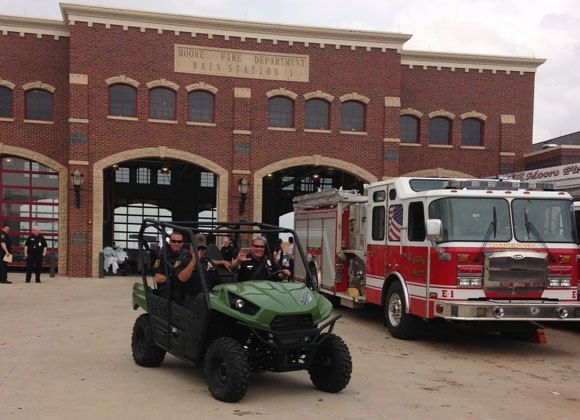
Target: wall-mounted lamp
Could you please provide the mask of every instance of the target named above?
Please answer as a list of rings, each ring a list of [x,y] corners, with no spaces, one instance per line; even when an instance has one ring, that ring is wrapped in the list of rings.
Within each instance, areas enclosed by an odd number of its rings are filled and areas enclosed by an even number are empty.
[[[245,205],[250,186],[249,187],[249,182],[246,178],[241,178],[238,182],[238,190],[240,193],[239,214],[240,216],[244,214],[245,212]]]
[[[75,204],[77,209],[80,208],[80,190],[82,185],[84,181],[84,174],[79,171],[80,170],[75,170],[71,175],[71,183],[72,183],[75,194]]]
[[[163,174],[168,174],[170,171],[169,167],[168,167],[164,165],[160,168],[160,172]]]
[[[119,164],[114,164],[113,163],[112,168],[114,171],[118,171],[119,169]]]

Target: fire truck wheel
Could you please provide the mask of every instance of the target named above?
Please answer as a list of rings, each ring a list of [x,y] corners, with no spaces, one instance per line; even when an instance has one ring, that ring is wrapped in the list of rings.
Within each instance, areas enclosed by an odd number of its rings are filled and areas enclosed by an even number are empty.
[[[393,337],[407,340],[417,338],[422,331],[424,326],[422,320],[406,312],[406,308],[405,299],[402,287],[400,283],[396,282],[389,287],[384,307],[385,324]]]
[[[225,337],[221,337],[213,341],[207,349],[205,357],[204,371],[210,392],[214,398],[221,401],[228,402],[237,402],[243,398],[247,391],[249,380],[250,368],[247,355],[239,342],[233,338]]]
[[[146,367],[157,367],[162,363],[166,354],[166,351],[156,345],[154,341],[151,323],[148,314],[142,314],[136,319],[133,329],[131,343],[133,359],[138,365]]]
[[[352,362],[350,353],[348,347],[339,336],[332,334],[324,334],[322,338],[326,335],[326,339],[321,343],[317,350],[313,361],[308,370],[312,383],[320,390],[331,393],[337,393],[344,389],[350,381],[352,370]]]

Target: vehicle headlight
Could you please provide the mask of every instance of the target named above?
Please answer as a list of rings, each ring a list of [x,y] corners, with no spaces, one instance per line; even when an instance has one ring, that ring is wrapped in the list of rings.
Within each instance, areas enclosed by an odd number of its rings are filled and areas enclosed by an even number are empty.
[[[228,295],[230,307],[242,313],[249,315],[254,315],[259,312],[260,308],[254,304],[251,303],[239,296],[229,293]]]

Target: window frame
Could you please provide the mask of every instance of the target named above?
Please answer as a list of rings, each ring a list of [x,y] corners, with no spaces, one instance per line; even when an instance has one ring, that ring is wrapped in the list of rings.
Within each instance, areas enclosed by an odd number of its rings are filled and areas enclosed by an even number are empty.
[[[429,124],[429,145],[452,145],[452,120],[446,117],[441,116],[437,116],[430,119]],[[435,127],[431,127],[438,121],[445,121],[447,124],[447,138],[446,142],[438,141],[440,140],[434,141],[434,134],[438,134],[439,128]]]
[[[54,114],[53,97],[53,93],[47,90],[38,88],[34,88],[26,91],[25,96],[25,120],[40,121],[53,121]],[[31,115],[31,112],[40,112],[39,110],[34,108],[38,107],[38,104],[31,104],[31,96],[36,93],[41,93],[43,97],[49,99],[49,115],[47,119],[42,115]],[[33,110],[29,108],[34,107]]]
[[[138,110],[137,95],[137,88],[129,84],[123,83],[116,83],[108,86],[108,115],[111,116],[119,117],[136,118]],[[123,101],[118,104],[121,108],[121,113],[117,113],[113,112],[112,105],[112,91],[118,88],[128,88],[125,92],[132,92],[134,98],[123,98]],[[126,112],[125,111],[131,99],[133,99],[133,106],[132,113]]]
[[[268,103],[268,127],[281,128],[294,128],[295,124],[295,101],[285,96],[278,95],[273,97],[269,98]],[[276,112],[281,115],[275,119],[279,120],[274,124],[273,123],[272,108],[275,101],[283,103],[285,105],[289,105],[289,110],[285,109]],[[284,121],[283,120],[288,121],[288,125],[282,125]]]
[[[341,131],[364,132],[366,131],[366,105],[362,102],[355,100],[348,100],[341,103]],[[360,111],[361,115],[353,115],[353,120],[360,117],[360,121],[353,121],[353,126],[345,127],[345,108],[352,105],[358,106],[353,110]]]
[[[14,90],[6,86],[0,86],[0,118],[11,119],[14,117]],[[9,92],[5,97],[7,100],[5,106],[2,101],[3,97],[2,92]],[[2,109],[6,109],[8,111],[7,114],[2,114]]]
[[[188,110],[187,114],[188,122],[199,123],[215,123],[215,115],[216,99],[216,95],[212,92],[205,90],[201,89],[197,89],[192,91],[188,92]],[[211,98],[211,102],[210,119],[192,119],[192,97],[197,94],[207,95],[207,97]],[[207,114],[206,109],[202,109],[202,111],[198,113],[203,117],[204,114]]]
[[[166,87],[160,86],[149,89],[149,119],[159,120],[176,121],[176,104],[177,100],[175,90]],[[173,103],[165,102],[170,97]],[[158,112],[158,114],[154,116],[154,112]]]
[[[400,116],[400,139],[401,143],[412,144],[420,144],[420,119],[413,115],[406,114]],[[411,130],[403,129],[403,119],[408,120],[413,120],[415,123],[415,139],[411,141],[407,138],[405,138],[403,134]]]
[[[484,135],[484,123],[481,119],[477,118],[465,118],[462,122],[462,127],[461,146],[483,146]],[[470,139],[468,136],[466,139],[466,124],[469,124],[476,121],[479,125],[479,130],[473,131],[473,133],[468,134],[473,134],[477,131],[479,137],[477,143],[470,143],[465,141]],[[468,131],[472,130],[468,126]]]
[[[331,104],[330,102],[324,99],[320,98],[313,98],[305,101],[305,117],[304,119],[305,129],[318,130],[330,130],[331,122],[330,118]],[[316,123],[318,119],[312,121],[311,115],[317,116],[321,114],[317,112],[310,114],[316,110],[310,110],[311,107],[318,103],[321,104],[325,104],[326,110],[326,121],[325,127],[315,126],[309,124],[312,123]]]

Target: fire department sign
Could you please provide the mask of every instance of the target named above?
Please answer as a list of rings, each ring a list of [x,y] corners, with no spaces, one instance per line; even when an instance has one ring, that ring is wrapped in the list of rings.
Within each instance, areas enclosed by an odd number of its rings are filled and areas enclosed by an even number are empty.
[[[174,72],[183,73],[256,79],[278,80],[300,82],[309,82],[309,55],[304,55],[269,53],[254,51],[226,49],[174,44]]]

